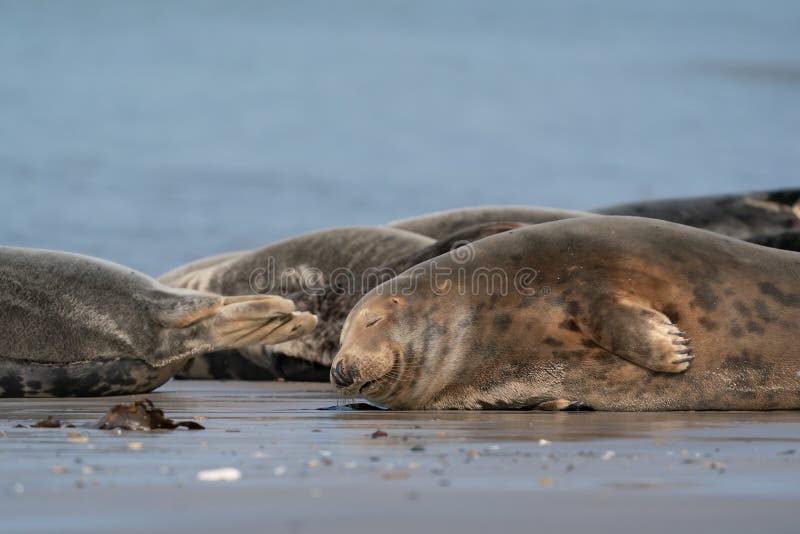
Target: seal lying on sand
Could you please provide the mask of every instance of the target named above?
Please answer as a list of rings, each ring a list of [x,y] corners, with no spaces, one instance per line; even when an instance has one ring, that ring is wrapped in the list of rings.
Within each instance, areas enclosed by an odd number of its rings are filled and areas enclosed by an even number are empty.
[[[142,393],[156,388],[167,380],[192,356],[223,348],[246,346],[256,343],[275,343],[305,334],[315,326],[317,320],[311,314],[295,312],[292,301],[274,296],[227,297],[196,291],[171,289],[142,274],[112,263],[75,254],[16,248],[0,247],[0,321],[4,328],[0,341],[0,397],[39,396],[88,396]]]
[[[800,254],[763,247],[673,223],[629,217],[576,218],[517,229],[473,243],[469,257],[449,253],[418,266],[369,292],[352,310],[342,332],[342,346],[332,365],[331,380],[346,396],[361,396],[385,406],[399,409],[560,408],[583,406],[601,410],[755,410],[800,408],[800,352],[795,335],[800,319]]]
[[[713,231],[721,234],[746,240],[791,230],[800,230],[800,189],[734,195],[714,196],[635,203],[593,210],[594,214],[617,215],[628,215],[665,220]],[[495,221],[515,221],[533,224],[588,215],[593,213],[520,206],[486,206],[440,212],[394,222],[389,225],[438,239],[466,226]]]
[[[225,254],[195,261],[161,276],[159,281],[172,287],[202,290],[222,295],[265,294],[299,298],[304,309],[313,308],[315,299],[335,276],[345,285],[371,267],[380,266],[396,258],[419,250],[434,243],[433,239],[406,231],[382,227],[344,227],[317,231],[284,240],[255,251]],[[328,367],[337,347],[338,332],[331,334],[328,327],[331,310],[325,309],[319,332],[300,343],[268,347],[260,345],[208,354],[190,360],[178,376],[188,378],[269,380],[279,378],[295,380],[327,380]],[[363,294],[354,295],[349,287],[341,291],[353,299],[337,324],[339,329],[350,308]]]
[[[283,378],[294,380],[327,381],[330,363],[337,351],[341,327],[350,310],[367,291],[422,261],[435,257],[465,243],[521,226],[516,223],[494,223],[466,228],[438,241],[406,231],[382,227],[353,227],[324,230],[287,240],[209,267],[203,266],[196,272],[184,271],[182,276],[171,280],[170,285],[194,287],[224,295],[244,292],[250,284],[252,292],[263,290],[292,299],[300,309],[316,314],[320,319],[318,327],[311,334],[275,345],[260,345],[197,357],[180,373],[186,378],[232,378],[256,380]]]

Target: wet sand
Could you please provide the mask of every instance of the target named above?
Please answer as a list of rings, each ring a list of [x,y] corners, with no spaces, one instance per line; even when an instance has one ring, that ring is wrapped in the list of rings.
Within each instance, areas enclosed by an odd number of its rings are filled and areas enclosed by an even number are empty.
[[[434,529],[450,532],[549,532],[694,532],[796,532],[800,511],[800,412],[625,414],[603,413],[319,411],[338,402],[328,385],[273,383],[174,381],[148,397],[176,421],[206,416],[204,431],[114,432],[80,427],[97,419],[113,404],[143,397],[92,399],[3,399],[0,403],[0,523],[2,532],[262,532],[422,532]],[[198,471],[224,467],[238,468],[242,478],[231,482],[197,481]],[[80,428],[43,429],[28,426],[50,414]],[[388,435],[372,438],[377,429]]]

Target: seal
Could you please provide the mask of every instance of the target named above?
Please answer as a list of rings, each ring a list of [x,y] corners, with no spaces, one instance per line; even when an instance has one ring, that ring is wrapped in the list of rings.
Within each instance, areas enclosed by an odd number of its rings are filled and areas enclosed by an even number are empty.
[[[712,231],[725,235],[745,240],[781,233],[792,230],[800,230],[800,189],[787,189],[765,192],[757,192],[742,194],[673,199],[620,205],[593,210],[596,213],[610,215],[623,215],[643,217],[665,220]]]
[[[643,411],[668,410],[760,410],[800,408],[800,350],[794,337],[800,320],[800,253],[772,249],[673,223],[642,218],[609,216],[571,219],[516,229],[472,243],[469,256],[454,251],[419,265],[371,291],[352,310],[343,326],[341,349],[332,363],[331,380],[345,396],[359,396],[394,409],[563,409],[585,407],[600,410]]]
[[[251,251],[235,251],[198,259],[170,271],[160,276],[158,280],[165,285],[169,285],[180,280],[190,273],[217,266],[248,254]]]
[[[747,241],[753,243],[772,248],[800,252],[800,231],[794,230],[784,232],[755,236],[748,238]]]
[[[759,238],[792,230],[800,230],[800,188],[743,194],[686,198],[627,204],[603,208],[588,212],[557,210],[536,207],[514,206],[490,206],[466,208],[429,214],[390,223],[389,226],[404,229],[439,239],[461,228],[468,226],[495,221],[515,221],[534,224],[595,214],[636,216],[665,220],[712,231],[745,240]]]
[[[352,272],[361,272],[372,266],[379,265],[398,257],[418,250],[433,243],[434,239],[404,230],[384,227],[341,227],[311,232],[272,244],[255,251],[243,253],[231,253],[198,260],[159,277],[159,281],[169,286],[207,291],[224,295],[260,293],[264,294],[287,295],[306,289],[327,285],[332,277],[341,274],[344,279]]]
[[[388,223],[388,226],[405,230],[430,237],[434,239],[443,239],[463,229],[482,224],[489,224],[493,222],[512,221],[529,224],[537,224],[570,218],[592,216],[591,212],[565,210],[541,207],[506,205],[480,206],[435,212]]]
[[[363,294],[353,295],[352,280],[362,275],[366,270],[419,250],[434,243],[433,239],[407,231],[383,227],[341,227],[316,231],[280,241],[254,251],[236,252],[200,259],[162,275],[158,280],[171,287],[206,291],[221,295],[264,294],[298,298],[305,310],[315,308],[316,298],[326,287],[341,283],[349,286],[338,292],[353,299],[337,323],[340,328],[349,309]],[[297,344],[275,346],[257,345],[236,350],[219,351],[192,358],[179,374],[180,378],[267,380],[281,378],[298,381],[326,381],[328,374],[328,367],[335,351],[327,341],[332,338],[338,340],[338,330],[333,337],[329,332],[329,316],[342,306],[344,301],[333,304],[333,309],[321,309],[323,320],[319,330]]]
[[[301,381],[327,381],[330,363],[337,351],[341,328],[350,310],[367,291],[417,264],[470,242],[518,227],[522,224],[501,222],[475,226],[463,229],[439,241],[401,230],[382,227],[353,227],[329,229],[293,238],[209,267],[202,266],[198,272],[187,271],[178,279],[172,279],[171,284],[183,284],[224,295],[243,292],[249,284],[251,291],[266,291],[289,298],[301,309],[320,317],[318,328],[307,335],[275,345],[257,345],[233,351],[218,352],[195,358],[180,375],[187,378],[267,380],[279,378]]]
[[[55,396],[89,396],[142,393],[160,386],[193,356],[218,349],[242,347],[255,343],[275,343],[305,334],[316,326],[316,318],[310,314],[297,312],[290,300],[272,296],[221,296],[205,292],[173,289],[128,268],[98,259],[69,253],[18,248],[0,247],[0,322],[5,326],[0,343],[0,397]]]

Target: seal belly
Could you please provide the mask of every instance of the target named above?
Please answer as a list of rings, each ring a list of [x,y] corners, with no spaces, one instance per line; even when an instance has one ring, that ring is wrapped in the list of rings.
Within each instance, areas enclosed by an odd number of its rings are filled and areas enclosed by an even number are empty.
[[[183,363],[158,367],[151,366],[141,360],[129,358],[121,358],[105,361],[86,362],[64,365],[52,365],[26,361],[0,360],[0,397],[85,397],[147,393],[166,383],[177,371]]]

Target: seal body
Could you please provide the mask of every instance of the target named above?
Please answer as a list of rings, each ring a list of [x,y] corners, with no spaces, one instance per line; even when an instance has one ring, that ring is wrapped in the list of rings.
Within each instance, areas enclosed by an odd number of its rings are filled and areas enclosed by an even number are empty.
[[[151,390],[167,380],[191,357],[205,352],[260,342],[277,342],[308,332],[316,323],[314,316],[295,312],[293,303],[287,299],[265,296],[223,297],[209,293],[169,288],[144,275],[119,265],[84,256],[60,252],[0,247],[0,319],[4,334],[0,340],[0,396],[83,396],[139,393]]]
[[[203,270],[225,263],[230,262],[249,253],[251,251],[236,251],[199,259],[183,265],[164,274],[159,277],[159,282],[169,286],[172,282],[183,279],[187,274]]]
[[[757,192],[740,195],[725,195],[690,198],[684,198],[627,204],[603,208],[594,211],[601,214],[634,216],[660,219],[709,230],[721,234],[746,240],[761,240],[767,236],[793,230],[800,230],[800,188],[765,192]]]
[[[346,283],[350,273],[363,271],[434,243],[434,239],[403,230],[381,227],[344,227],[318,231],[287,239],[255,251],[243,253],[232,253],[199,260],[162,276],[158,279],[169,286],[208,291],[222,295],[261,294],[288,295],[305,290],[309,291],[326,286],[334,275]]]
[[[506,205],[497,206],[487,206],[469,207],[426,214],[388,223],[390,227],[402,229],[438,239],[443,239],[467,227],[501,221],[512,221],[529,224],[537,224],[570,218],[592,216],[591,212],[554,209],[552,208]]]
[[[229,254],[199,260],[164,275],[159,279],[172,287],[202,290],[221,295],[266,294],[292,298],[300,308],[307,311],[316,310],[323,319],[313,333],[293,341],[270,346],[255,345],[238,350],[204,355],[191,361],[180,374],[186,378],[240,379],[263,380],[282,378],[294,380],[327,379],[327,368],[338,347],[339,330],[349,310],[362,295],[361,280],[366,271],[417,251],[434,243],[434,239],[402,230],[383,227],[345,227],[317,231],[281,241],[255,251]]]
[[[572,219],[517,229],[473,243],[467,257],[454,251],[419,265],[367,294],[352,310],[343,328],[341,349],[332,364],[331,379],[346,396],[363,396],[374,402],[398,409],[564,408],[582,406],[602,410],[755,410],[800,408],[800,352],[794,334],[800,321],[800,254],[767,248],[673,223],[630,217],[598,217]]]
[[[350,310],[367,291],[413,266],[464,244],[520,226],[516,223],[493,223],[465,228],[439,241],[405,231],[382,227],[355,227],[330,229],[287,240],[240,257],[232,262],[220,262],[210,268],[202,267],[202,273],[185,272],[182,280],[172,280],[172,284],[183,283],[221,294],[241,292],[248,283],[252,292],[266,288],[295,302],[298,308],[318,316],[320,320],[316,329],[307,335],[275,345],[256,345],[233,351],[212,353],[194,359],[180,375],[189,378],[268,380],[279,378],[301,381],[327,381],[330,362],[338,350],[341,328]]]
[[[779,190],[767,192],[675,199],[634,203],[603,208],[588,212],[557,210],[536,207],[514,206],[490,206],[466,208],[424,215],[391,223],[390,226],[405,229],[438,239],[463,227],[495,221],[515,221],[534,224],[595,214],[636,216],[665,220],[712,231],[741,239],[762,241],[771,235],[792,230],[800,230],[800,190]]]

